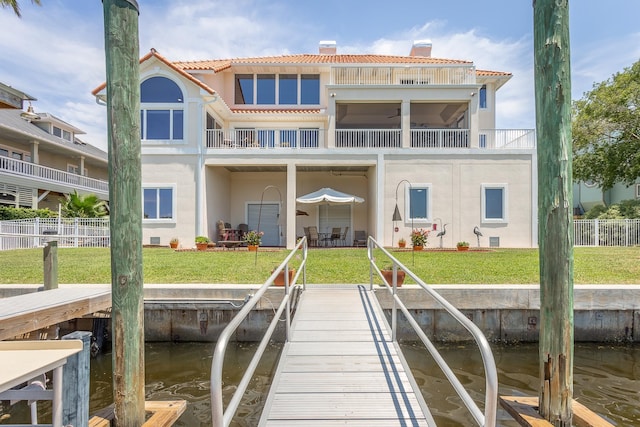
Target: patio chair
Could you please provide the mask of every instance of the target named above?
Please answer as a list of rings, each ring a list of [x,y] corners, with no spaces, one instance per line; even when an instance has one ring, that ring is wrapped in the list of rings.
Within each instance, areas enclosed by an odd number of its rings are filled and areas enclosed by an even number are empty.
[[[325,246],[329,244],[330,242],[332,246],[335,246],[336,242],[340,240],[341,238],[341,228],[339,227],[333,227],[330,236],[324,238],[323,241],[325,242]]]
[[[361,246],[366,246],[367,244],[367,236],[366,231],[361,230],[357,230],[354,232],[354,236],[353,245],[357,247]]]
[[[238,225],[239,234],[238,239],[239,240],[243,240],[245,235],[248,233],[249,229],[248,224],[242,223]]]
[[[347,225],[344,230],[340,237],[340,241],[342,246],[346,246],[347,239],[348,235],[349,228]]]
[[[308,238],[308,242],[309,246],[318,246],[319,234],[316,226],[312,226],[308,227],[308,234],[309,232]]]

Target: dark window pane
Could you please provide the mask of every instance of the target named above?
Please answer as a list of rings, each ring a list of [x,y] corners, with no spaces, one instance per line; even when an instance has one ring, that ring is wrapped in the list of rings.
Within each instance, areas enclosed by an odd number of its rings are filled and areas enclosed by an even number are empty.
[[[479,107],[482,108],[487,108],[487,93],[486,86],[484,85],[480,88],[479,95]]]
[[[58,137],[62,137],[62,129],[59,128],[54,126],[53,129],[53,135],[57,136]]]
[[[253,75],[249,74],[237,74],[235,77],[235,104],[253,104]]]
[[[148,219],[157,219],[157,189],[143,189],[143,218]]]
[[[170,139],[170,110],[146,110],[147,120],[147,132],[146,139],[150,140],[153,139]]]
[[[485,218],[490,219],[503,219],[503,189],[499,188],[491,189],[493,188],[486,188],[485,191]]]
[[[411,188],[410,191],[410,216],[413,218],[427,218],[428,189],[424,188]]]
[[[321,102],[319,101],[320,95],[320,82],[319,75],[315,74],[302,74],[301,77],[301,105],[317,105]]]
[[[284,104],[297,105],[297,75],[293,74],[280,74],[279,77],[279,104]]]
[[[163,189],[159,189],[159,218],[168,219],[173,218],[172,199],[172,194],[173,190],[171,189],[161,188]]]
[[[275,75],[271,74],[259,74],[257,77],[257,104],[268,105],[275,105]]]
[[[140,90],[141,94],[140,95],[141,102],[158,103],[183,103],[183,95],[178,85],[170,79],[163,77],[152,77],[141,83]]]
[[[183,140],[183,110],[173,110],[173,140]]]

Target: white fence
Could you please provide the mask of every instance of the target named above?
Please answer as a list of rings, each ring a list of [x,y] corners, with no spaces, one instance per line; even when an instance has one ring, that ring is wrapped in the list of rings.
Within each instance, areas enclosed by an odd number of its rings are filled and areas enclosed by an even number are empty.
[[[640,245],[640,219],[615,219],[601,220],[595,219],[593,220],[574,220],[574,226],[575,246],[633,246]]]
[[[109,247],[110,243],[109,218],[35,218],[31,219],[0,221],[0,250],[23,249],[42,247],[47,241],[58,240],[58,247]]]

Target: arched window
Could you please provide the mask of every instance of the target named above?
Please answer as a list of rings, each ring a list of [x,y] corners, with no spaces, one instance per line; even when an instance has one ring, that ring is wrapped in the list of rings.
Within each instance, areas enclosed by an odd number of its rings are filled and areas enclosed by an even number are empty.
[[[141,140],[183,140],[184,128],[184,99],[182,91],[176,83],[165,77],[156,76],[148,79],[141,83],[140,89],[141,107]]]

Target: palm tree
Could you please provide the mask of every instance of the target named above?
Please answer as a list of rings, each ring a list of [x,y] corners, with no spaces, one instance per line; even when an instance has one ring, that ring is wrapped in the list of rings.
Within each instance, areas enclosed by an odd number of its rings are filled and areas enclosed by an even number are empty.
[[[62,210],[64,217],[71,218],[75,217],[86,218],[98,218],[108,215],[107,203],[105,201],[101,200],[95,195],[91,194],[83,196],[74,191],[73,193],[66,195],[66,199],[62,205]]]
[[[0,5],[4,8],[11,7],[16,15],[21,18],[20,8],[18,2],[18,0],[0,0]],[[31,0],[33,4],[40,5],[40,0],[39,0]]]

